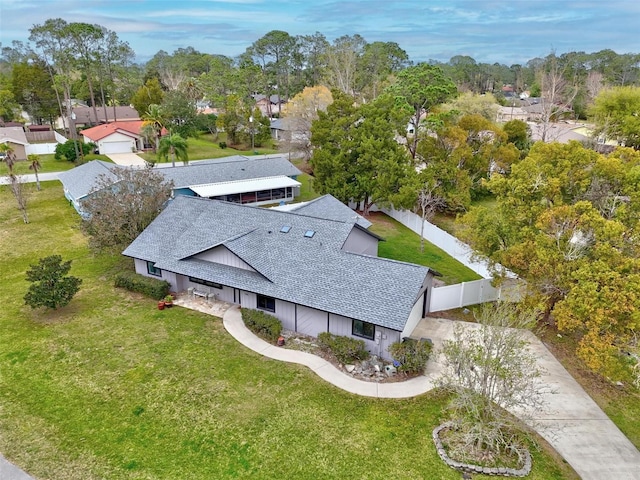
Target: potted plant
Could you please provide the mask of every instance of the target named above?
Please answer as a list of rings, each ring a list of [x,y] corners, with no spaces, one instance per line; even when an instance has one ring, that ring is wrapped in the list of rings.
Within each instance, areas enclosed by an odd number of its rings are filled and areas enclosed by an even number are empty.
[[[165,306],[165,302],[164,299],[162,299],[158,301],[158,309],[160,310],[164,310]]]
[[[164,299],[164,301],[165,307],[169,308],[173,306],[173,296],[169,294]]]

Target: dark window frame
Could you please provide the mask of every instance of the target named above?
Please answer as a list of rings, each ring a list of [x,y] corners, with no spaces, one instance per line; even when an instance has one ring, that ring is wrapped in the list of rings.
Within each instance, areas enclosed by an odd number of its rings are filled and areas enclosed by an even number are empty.
[[[375,336],[375,325],[371,323],[359,320],[353,319],[352,322],[352,335],[370,340],[374,340]],[[367,334],[366,330],[371,329],[371,333]],[[359,328],[356,326],[359,325]]]
[[[217,283],[199,279],[194,277],[189,277],[190,282],[218,289],[223,289],[223,285]]]
[[[270,312],[275,314],[276,308],[276,300],[275,298],[264,295],[257,294],[256,303],[258,309]]]
[[[162,270],[159,268],[155,267],[155,262],[149,261],[146,262],[147,266],[147,270],[148,274],[158,277],[162,277]]]

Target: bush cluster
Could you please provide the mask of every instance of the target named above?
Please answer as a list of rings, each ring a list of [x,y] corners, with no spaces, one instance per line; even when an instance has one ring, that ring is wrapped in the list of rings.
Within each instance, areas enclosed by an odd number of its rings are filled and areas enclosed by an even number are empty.
[[[280,335],[282,330],[282,324],[280,320],[273,316],[259,310],[247,309],[241,309],[242,318],[245,324],[252,332],[268,341],[275,343]]]
[[[402,341],[391,344],[388,351],[394,360],[401,365],[396,368],[400,371],[406,373],[423,373],[428,359],[432,350],[432,344],[424,340],[416,340],[407,338]]]
[[[342,364],[351,363],[358,360],[365,360],[369,357],[369,353],[366,349],[365,342],[351,337],[335,335],[328,332],[323,332],[318,335],[318,340],[321,347],[331,352]]]
[[[132,272],[124,272],[117,274],[115,280],[115,286],[145,295],[159,301],[164,298],[169,294],[170,284],[166,281],[143,276]]]

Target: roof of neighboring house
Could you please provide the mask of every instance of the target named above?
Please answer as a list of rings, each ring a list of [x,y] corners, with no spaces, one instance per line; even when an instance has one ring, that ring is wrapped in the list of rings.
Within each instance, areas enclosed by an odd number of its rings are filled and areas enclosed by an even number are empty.
[[[221,159],[210,162],[199,162],[185,166],[168,167],[156,169],[168,180],[173,180],[174,189],[242,180],[249,180],[267,177],[282,176],[288,177],[298,175],[302,173],[283,156],[277,156],[245,157],[235,156],[228,159]],[[109,173],[115,168],[128,168],[101,161],[94,160],[63,173],[59,177],[66,189],[77,199],[84,197],[92,191],[99,175]],[[114,181],[116,176],[112,174]]]
[[[363,217],[331,195],[327,194],[307,202],[303,202],[284,206],[274,207],[276,209],[293,212],[300,214],[333,220],[348,222],[355,222],[365,229],[370,227],[372,223]]]
[[[66,190],[77,200],[87,196],[93,189],[98,178],[102,175],[115,181],[117,176],[111,171],[120,168],[126,168],[118,165],[98,160],[94,160],[64,172],[59,173],[58,178],[63,184]]]
[[[0,127],[0,143],[7,143],[9,142],[22,145],[27,145],[29,144],[26,138],[26,135],[22,126],[19,127],[16,126],[12,127]]]
[[[537,123],[529,122],[529,126],[531,131],[531,136],[532,140],[537,141],[542,140],[543,132],[545,133],[546,141],[550,142],[567,143],[573,140],[583,142],[590,140],[590,137],[586,129],[583,129],[584,125],[558,122],[556,123],[551,123],[546,126],[546,133],[544,130],[546,125]]]
[[[106,107],[106,117],[105,115],[105,107],[96,107],[97,119],[92,107],[84,107],[74,107],[73,112],[76,116],[75,123],[78,124],[104,123],[116,120],[121,121],[140,120],[140,115],[132,106],[115,106],[115,118],[114,115],[114,107],[112,106]]]
[[[286,103],[286,101],[282,99],[277,95],[269,95],[269,99],[272,104],[285,103]],[[257,102],[264,100],[267,98],[266,96],[261,94],[258,94],[253,96],[254,100]]]
[[[296,176],[302,173],[283,156],[270,156],[250,157],[234,156],[210,161],[196,162],[186,166],[169,167],[160,169],[166,178],[173,180],[175,188],[181,188],[200,185],[277,176]]]
[[[350,253],[340,250],[356,223],[323,219],[291,212],[285,212],[199,198],[178,196],[122,254],[151,262],[161,269],[253,292],[401,331],[415,303],[430,270],[426,267],[369,256]],[[254,271],[241,269],[204,260],[197,255],[215,248],[226,248],[250,266]],[[283,226],[291,227],[287,234],[280,231]],[[315,232],[312,237],[304,237],[307,231]]]
[[[99,125],[81,131],[82,134],[93,141],[98,141],[108,136],[117,132],[130,136],[138,137],[141,135],[140,131],[145,121],[140,120],[134,120],[132,121],[122,121],[112,122],[107,124]]]

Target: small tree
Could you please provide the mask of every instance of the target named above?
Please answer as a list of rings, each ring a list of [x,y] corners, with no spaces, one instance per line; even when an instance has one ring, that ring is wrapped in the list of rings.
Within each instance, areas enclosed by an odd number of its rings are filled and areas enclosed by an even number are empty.
[[[112,171],[116,178],[103,176],[99,177],[93,191],[83,203],[82,207],[86,214],[83,223],[83,230],[90,235],[90,245],[95,249],[120,251],[130,244],[157,216],[171,196],[172,182],[166,180],[162,174],[152,169],[117,168]]]
[[[90,153],[94,147],[94,145],[90,143],[85,143],[78,140],[69,140],[63,144],[57,144],[55,148],[55,159],[58,160],[64,158],[71,162],[76,162],[79,156],[78,152],[82,151],[82,156]]]
[[[38,264],[29,266],[31,267],[26,273],[26,277],[27,281],[32,282],[27,292],[24,297],[25,303],[34,309],[42,306],[53,309],[65,306],[70,302],[73,297],[79,290],[82,280],[79,278],[71,276],[65,276],[69,273],[71,266],[71,261],[63,262],[61,256],[57,255],[53,255],[40,259]]]
[[[179,134],[171,134],[173,135],[166,136],[161,139],[157,154],[159,159],[165,161],[170,155],[172,164],[175,168],[175,159],[182,161],[186,166],[188,162],[188,145],[186,140]]]
[[[520,430],[507,410],[513,412],[517,411],[520,418],[531,418],[531,414],[541,408],[543,403],[538,379],[542,372],[537,365],[535,356],[529,351],[524,332],[535,324],[536,314],[532,312],[519,311],[515,304],[503,302],[495,304],[485,304],[476,317],[478,325],[467,325],[457,324],[454,329],[454,338],[443,343],[444,369],[438,383],[455,394],[450,406],[454,414],[455,442],[450,446],[455,456],[478,455],[485,451],[498,452],[513,451],[517,434]]]
[[[14,173],[13,167],[16,161],[16,157],[13,148],[5,143],[0,146],[0,151],[5,153],[4,160],[7,166],[9,183],[11,190],[18,204],[18,207],[22,214],[24,223],[29,223],[27,212],[27,196],[23,187],[22,178]]]
[[[28,157],[29,165],[29,169],[34,171],[35,177],[36,178],[37,190],[40,191],[41,189],[38,173],[38,169],[39,171],[41,167],[40,161],[39,163],[40,158],[39,155],[35,154],[29,154]]]

